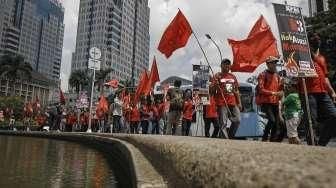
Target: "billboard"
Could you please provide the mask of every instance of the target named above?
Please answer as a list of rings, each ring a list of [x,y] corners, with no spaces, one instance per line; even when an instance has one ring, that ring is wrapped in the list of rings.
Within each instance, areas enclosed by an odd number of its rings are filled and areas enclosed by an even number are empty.
[[[209,88],[210,69],[208,65],[193,65],[193,74],[192,72],[193,78],[193,82],[192,87],[193,85],[193,100],[195,105],[202,104],[206,105],[210,103]]]
[[[293,6],[280,4],[273,4],[277,22],[279,31],[282,50],[283,54],[283,58],[285,62],[285,67],[287,75],[293,77],[313,77],[317,76],[314,65],[311,59],[311,55],[305,26],[300,7]]]

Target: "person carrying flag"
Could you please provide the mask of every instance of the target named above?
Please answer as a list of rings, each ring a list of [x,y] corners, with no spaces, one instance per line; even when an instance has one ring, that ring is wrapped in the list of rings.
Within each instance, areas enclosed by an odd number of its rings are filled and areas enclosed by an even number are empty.
[[[228,139],[233,139],[240,124],[240,112],[242,108],[239,91],[239,85],[235,75],[230,73],[231,62],[228,58],[221,61],[221,72],[215,74],[211,84],[210,89],[215,91],[215,97],[217,106],[219,122],[221,129],[224,133],[224,137],[227,137],[226,134],[225,136],[228,120],[232,121],[231,122],[231,126],[228,130]]]

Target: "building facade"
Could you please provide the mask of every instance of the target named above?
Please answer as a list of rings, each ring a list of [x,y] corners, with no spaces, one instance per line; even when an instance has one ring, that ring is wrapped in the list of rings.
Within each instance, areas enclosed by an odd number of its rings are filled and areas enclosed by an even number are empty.
[[[133,71],[134,79],[138,79],[140,72],[145,69],[148,69],[149,59],[149,18],[150,10],[148,6],[148,0],[80,0],[80,4],[75,52],[72,57],[72,71],[81,70],[86,70],[88,67],[89,49],[93,47],[97,47],[102,50],[101,65],[101,69],[106,69],[111,68],[113,70],[108,79],[129,80],[132,78],[132,69]]]
[[[50,84],[45,77],[40,74],[41,73],[34,72],[32,75],[32,79],[28,81],[16,80],[14,81],[6,79],[0,79],[0,96],[20,96],[26,102],[30,101],[34,101],[39,98],[40,103],[43,107],[49,104],[49,98],[52,91],[50,85]]]
[[[64,31],[64,8],[58,0],[0,0],[0,56],[7,53],[23,55],[25,62],[30,63],[34,70],[40,73],[48,79],[58,82],[60,77],[60,73],[62,54]]]
[[[317,13],[325,11],[329,10],[328,9],[328,0],[310,0],[308,1],[309,7],[309,15],[310,17]]]

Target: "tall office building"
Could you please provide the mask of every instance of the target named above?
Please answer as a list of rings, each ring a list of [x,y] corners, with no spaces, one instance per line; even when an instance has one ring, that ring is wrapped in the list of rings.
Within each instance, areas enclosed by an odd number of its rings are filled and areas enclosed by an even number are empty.
[[[58,0],[0,0],[0,55],[6,54],[6,53],[19,54],[23,56],[25,61],[26,62],[31,64],[33,69],[49,79],[58,82],[60,77],[60,71],[62,55],[64,28],[64,8]]]
[[[310,0],[308,1],[309,5],[309,16],[313,16],[315,14],[320,12],[327,11],[328,9],[328,0]]]
[[[58,0],[0,0],[0,56],[5,54],[22,55],[25,61],[31,65],[33,69],[31,80],[21,80],[20,82],[9,80],[5,78],[0,78],[0,96],[5,96],[12,95],[21,96],[25,102],[34,100],[38,97],[42,105],[48,105],[53,87],[57,87],[59,82],[63,43],[64,27],[63,21],[64,19],[64,9]]]
[[[89,50],[92,46],[100,48],[102,52],[101,65],[102,69],[112,68],[114,70],[109,77],[123,80],[132,78],[132,69],[134,72],[134,79],[137,79],[142,70],[148,69],[149,59],[149,18],[150,10],[148,6],[148,0],[80,0],[76,45],[76,49],[72,57],[72,71],[79,70],[84,70],[88,69]]]

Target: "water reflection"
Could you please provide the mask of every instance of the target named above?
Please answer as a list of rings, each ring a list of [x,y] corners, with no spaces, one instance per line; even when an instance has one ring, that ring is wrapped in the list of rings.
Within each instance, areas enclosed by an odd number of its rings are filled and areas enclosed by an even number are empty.
[[[117,187],[117,183],[115,177],[106,160],[102,154],[94,150],[75,143],[44,139],[20,137],[0,136],[0,187],[24,187],[29,188],[50,187],[54,188],[63,187]]]

